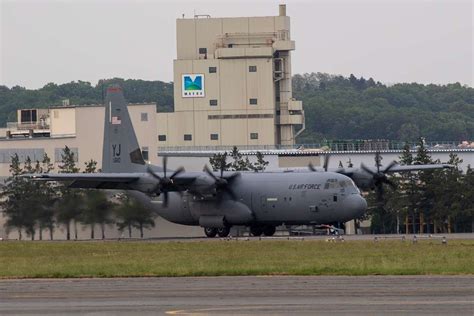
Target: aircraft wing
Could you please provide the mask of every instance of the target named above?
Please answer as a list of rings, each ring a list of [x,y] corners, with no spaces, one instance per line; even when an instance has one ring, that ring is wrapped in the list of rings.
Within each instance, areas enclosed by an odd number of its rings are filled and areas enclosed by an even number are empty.
[[[453,168],[454,166],[447,164],[436,164],[416,165],[399,165],[397,164],[388,170],[387,173],[397,173],[402,172],[419,171],[423,170],[442,169]]]
[[[144,176],[144,174],[134,173],[62,173],[54,174],[25,174],[24,177],[40,181],[71,181],[70,188],[83,188],[106,189],[129,189],[129,185]]]

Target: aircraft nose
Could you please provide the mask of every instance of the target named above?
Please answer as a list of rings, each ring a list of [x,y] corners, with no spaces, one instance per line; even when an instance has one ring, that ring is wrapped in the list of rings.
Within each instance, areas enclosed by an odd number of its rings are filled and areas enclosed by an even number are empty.
[[[355,218],[359,217],[364,214],[367,209],[367,203],[366,201],[361,195],[357,194],[352,194],[345,199],[345,207],[350,214],[351,218]]]

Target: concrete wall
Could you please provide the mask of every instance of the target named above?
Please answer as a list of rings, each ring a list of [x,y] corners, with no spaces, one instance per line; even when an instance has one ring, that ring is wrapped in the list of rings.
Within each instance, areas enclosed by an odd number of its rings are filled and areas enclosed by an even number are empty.
[[[51,136],[58,137],[68,135],[76,135],[76,107],[66,107],[64,108],[55,108],[51,109],[50,114],[50,124]]]

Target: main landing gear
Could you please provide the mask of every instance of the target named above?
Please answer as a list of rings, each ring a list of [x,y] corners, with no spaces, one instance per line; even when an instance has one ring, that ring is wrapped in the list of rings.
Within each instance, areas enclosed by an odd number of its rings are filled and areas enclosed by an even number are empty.
[[[272,236],[275,234],[276,228],[277,227],[269,225],[267,226],[250,226],[250,234],[253,236],[261,236],[262,234],[265,236]],[[219,228],[215,228],[205,227],[204,230],[205,235],[210,238],[213,238],[217,236],[222,237],[226,237],[229,235],[231,227],[229,226],[225,226],[227,227]]]
[[[230,231],[230,227],[227,226],[223,228],[210,228],[208,227],[204,228],[205,235],[210,238],[212,238],[216,236],[217,235],[220,237],[226,237],[229,235]]]
[[[215,228],[211,228],[208,227],[204,228],[205,235],[210,238],[212,238],[216,236],[217,234],[217,229]]]
[[[274,226],[252,226],[251,225],[250,230],[251,235],[256,236],[261,236],[262,234],[266,236],[273,236],[276,230],[276,227]]]

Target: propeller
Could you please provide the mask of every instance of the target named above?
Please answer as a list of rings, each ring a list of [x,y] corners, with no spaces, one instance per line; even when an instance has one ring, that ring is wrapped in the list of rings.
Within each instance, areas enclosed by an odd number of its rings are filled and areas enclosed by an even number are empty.
[[[393,161],[388,165],[385,168],[381,169],[381,163],[380,165],[381,159],[380,152],[376,152],[375,160],[377,169],[375,172],[371,169],[366,166],[362,163],[360,168],[372,176],[377,195],[377,201],[382,202],[384,191],[383,183],[389,185],[392,189],[396,189],[396,185],[388,178],[386,174],[396,165],[397,165],[396,161]]]
[[[328,167],[330,158],[330,154],[326,154],[324,157],[323,168],[326,173],[328,171]],[[308,168],[313,172],[317,172],[318,171],[311,162],[308,164]]]
[[[163,193],[163,206],[166,207],[168,206],[169,198],[168,193],[172,191],[176,191],[181,193],[182,189],[174,183],[174,178],[186,170],[182,167],[180,167],[173,172],[170,177],[167,177],[167,156],[163,156],[163,177],[153,171],[150,165],[147,166],[147,172],[154,178],[158,181],[156,187],[151,191],[158,194]]]
[[[232,183],[239,175],[240,177],[240,173],[235,173],[229,176],[225,177],[224,176],[224,171],[226,164],[225,158],[221,160],[220,176],[218,177],[214,175],[207,165],[205,165],[204,170],[215,182],[214,184],[217,192],[225,192],[230,195],[230,196],[234,201],[238,199],[236,195],[231,188]]]

